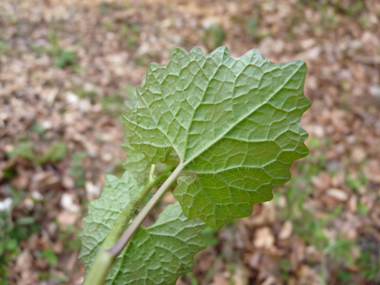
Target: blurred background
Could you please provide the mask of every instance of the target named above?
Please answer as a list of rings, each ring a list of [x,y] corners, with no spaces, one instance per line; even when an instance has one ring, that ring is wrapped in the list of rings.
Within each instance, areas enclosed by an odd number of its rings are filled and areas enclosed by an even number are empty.
[[[241,1],[213,0],[175,1],[153,0],[134,1],[64,0],[0,0],[0,284],[82,284],[84,267],[77,259],[80,246],[77,236],[89,202],[100,195],[106,173],[121,175],[125,156],[119,145],[124,140],[120,116],[124,111],[123,103],[140,83],[150,61],[165,63],[174,47],[182,47],[189,51],[195,45],[208,52],[221,45],[226,45],[234,56],[240,56],[253,47],[274,62],[305,60],[308,66],[305,95],[312,100],[312,106],[303,116],[302,125],[309,133],[308,145],[311,154],[293,165],[291,182],[274,190],[275,200],[254,206],[252,216],[230,222],[221,231],[205,230],[205,237],[210,247],[197,255],[194,272],[183,276],[177,284],[243,285],[248,284],[380,284],[380,2],[376,0],[361,1],[353,0],[247,0]],[[173,203],[173,196],[167,195],[162,203]]]

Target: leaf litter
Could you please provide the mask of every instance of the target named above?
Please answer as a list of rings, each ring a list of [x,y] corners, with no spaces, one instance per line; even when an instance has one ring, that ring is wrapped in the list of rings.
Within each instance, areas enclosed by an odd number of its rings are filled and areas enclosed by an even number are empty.
[[[0,259],[0,277],[5,276],[9,284],[81,284],[85,267],[77,260],[79,249],[77,235],[89,200],[95,199],[104,183],[106,173],[120,174],[124,153],[118,146],[123,140],[123,130],[115,107],[128,98],[130,88],[139,85],[150,61],[165,63],[174,48],[180,46],[188,50],[197,45],[206,53],[221,41],[236,57],[253,48],[274,62],[284,62],[298,59],[306,61],[308,67],[305,94],[313,103],[303,117],[302,126],[310,135],[306,143],[310,149],[310,155],[292,167],[292,179],[287,185],[277,188],[274,201],[254,206],[253,213],[250,217],[229,223],[222,230],[209,234],[215,244],[197,255],[194,272],[181,278],[177,284],[237,284],[319,284],[323,279],[329,284],[343,284],[350,281],[356,284],[376,284],[380,279],[378,274],[380,239],[380,125],[378,91],[380,85],[379,58],[380,5],[376,0],[358,1],[310,1],[250,1],[192,1],[173,4],[158,0],[122,2],[114,1],[22,1],[10,0],[0,5],[0,44],[0,202],[12,197],[12,229],[0,230],[1,243],[7,245],[7,260]],[[53,143],[65,143],[67,154],[61,157],[56,149],[50,158]]]

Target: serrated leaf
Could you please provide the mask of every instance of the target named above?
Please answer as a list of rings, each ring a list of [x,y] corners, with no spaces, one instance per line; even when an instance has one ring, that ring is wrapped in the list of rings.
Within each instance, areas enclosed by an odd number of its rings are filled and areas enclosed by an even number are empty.
[[[300,126],[300,116],[310,107],[310,101],[302,94],[307,65],[301,61],[277,64],[262,58],[256,50],[251,50],[239,58],[232,57],[227,48],[222,47],[207,55],[203,54],[199,48],[195,48],[189,53],[181,49],[175,49],[166,65],[151,64],[148,69],[143,86],[137,89],[138,101],[133,111],[124,114],[124,121],[132,134],[130,141],[131,146],[145,155],[149,162],[165,161],[173,148],[178,153],[182,169],[174,195],[181,205],[186,216],[190,218],[199,217],[216,230],[221,228],[228,219],[250,216],[253,204],[273,199],[271,189],[291,179],[289,169],[293,161],[307,155],[308,150],[304,144],[307,134]]]
[[[123,163],[122,167],[126,170],[132,173],[134,177],[140,185],[141,184],[145,184],[147,181],[149,177],[149,173],[150,165],[149,163],[143,154],[137,151],[133,148],[130,146],[127,136],[126,139],[120,146],[125,152],[127,157],[126,161]]]
[[[126,153],[126,161],[121,165],[125,170],[131,172],[139,184],[147,184],[149,177],[150,167],[151,165],[143,154],[132,147],[129,142],[131,137],[131,134],[129,130],[125,130],[124,134],[125,140],[120,146]],[[161,173],[165,171],[167,166],[171,166],[175,168],[179,164],[178,157],[175,153],[171,152],[168,157],[165,164],[156,163],[156,172]],[[129,110],[132,106],[130,102],[126,105]]]
[[[132,134],[127,128],[124,133],[125,140],[120,146],[126,154],[126,160],[122,166],[125,170],[131,172],[139,184],[145,184],[149,178],[150,164],[142,153],[132,148],[129,142]],[[127,111],[132,111],[137,100],[135,92],[130,92],[129,96],[131,101],[125,101],[124,103]]]
[[[178,203],[165,207],[155,224],[148,228],[141,227],[133,237],[129,244],[117,258],[104,284],[175,284],[179,276],[193,270],[193,257],[195,253],[206,247],[206,243],[201,234],[206,227],[205,223],[199,219],[190,220],[185,217],[179,204]]]
[[[82,220],[82,230],[79,236],[82,246],[79,258],[84,264],[87,272],[88,272],[90,266],[93,262],[98,251],[103,241],[104,241],[119,215],[126,206],[141,190],[144,186],[138,185],[132,174],[127,171],[120,178],[110,175],[106,175],[105,185],[101,197],[89,203],[89,207],[88,209],[89,215]]]
[[[185,217],[179,204],[177,203],[165,208],[154,225],[146,229],[141,227],[133,237],[129,244],[117,258],[109,273],[105,284],[173,284],[181,274],[191,271],[193,267],[193,255],[207,246],[201,234],[206,226],[202,220],[198,219],[189,220]],[[83,219],[83,227],[80,237],[82,244],[82,248],[79,258],[84,264],[87,273],[94,261],[98,251],[120,214],[130,201],[140,192],[143,186],[138,186],[131,172],[125,172],[121,178],[108,175],[100,198],[89,203],[89,216]]]

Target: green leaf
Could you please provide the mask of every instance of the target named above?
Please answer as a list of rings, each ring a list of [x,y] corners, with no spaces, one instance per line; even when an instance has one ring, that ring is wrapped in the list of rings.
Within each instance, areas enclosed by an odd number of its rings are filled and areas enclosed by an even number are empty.
[[[206,247],[206,243],[201,234],[206,227],[205,223],[199,219],[190,220],[185,217],[179,204],[168,205],[161,214],[155,224],[148,228],[141,227],[133,237],[129,244],[117,258],[106,280],[105,284],[175,284],[179,276],[193,270],[193,257],[195,253]]]
[[[135,149],[131,147],[129,143],[128,138],[126,138],[126,140],[120,145],[123,150],[125,151],[127,158],[125,162],[123,163],[122,167],[126,170],[132,173],[138,183],[142,184],[146,183],[149,177],[149,175],[150,165],[143,154],[135,150]]]
[[[67,152],[67,147],[65,142],[59,141],[58,142],[54,142],[42,155],[37,158],[38,163],[43,164],[50,160],[51,163],[55,163],[61,160],[66,156]]]
[[[132,173],[139,184],[146,184],[149,178],[150,164],[142,153],[138,151],[131,147],[129,141],[132,135],[130,131],[126,128],[124,133],[125,141],[119,146],[124,150],[126,154],[126,160],[123,164],[122,167],[126,170]],[[127,111],[132,111],[137,101],[135,92],[129,92],[129,96],[131,100],[129,101],[125,101],[125,106]]]
[[[127,246],[117,258],[109,273],[105,284],[173,284],[181,274],[191,271],[193,267],[193,255],[207,246],[201,234],[207,225],[199,219],[190,220],[185,217],[178,202],[165,208],[154,225],[148,228],[140,228]],[[89,206],[89,216],[83,219],[83,229],[80,235],[82,243],[82,248],[79,258],[84,264],[88,272],[102,243],[107,236],[118,217],[128,203],[140,192],[143,187],[138,185],[131,173],[126,171],[121,178],[108,175],[100,198],[91,202]]]
[[[310,107],[310,101],[304,97],[303,88],[306,72],[306,64],[301,61],[277,64],[262,58],[257,50],[251,50],[239,58],[232,57],[227,48],[222,47],[207,55],[203,54],[199,48],[195,48],[189,53],[181,49],[174,49],[167,64],[162,66],[154,63],[149,66],[143,85],[137,89],[137,102],[133,111],[124,114],[124,122],[132,134],[129,142],[132,147],[143,154],[150,163],[165,162],[173,148],[178,155],[182,171],[174,195],[181,205],[186,216],[190,218],[199,217],[215,230],[221,228],[227,220],[251,215],[253,204],[271,200],[273,188],[284,183],[290,179],[289,169],[293,161],[307,155],[308,150],[304,144],[307,134],[300,126],[300,116]]]
[[[126,160],[123,164],[122,167],[126,170],[132,173],[139,184],[146,184],[148,181],[150,169],[151,164],[149,163],[144,154],[136,150],[129,144],[132,134],[127,128],[124,133],[125,141],[119,146],[124,150],[126,154]],[[168,157],[166,161],[165,165],[159,163],[155,165],[158,172],[164,172],[166,167],[166,166],[170,166],[175,167],[178,165],[178,157],[175,153],[171,152]],[[137,101],[135,93],[130,93],[131,101],[125,101],[125,106],[128,111],[132,111]]]
[[[47,249],[42,252],[42,257],[43,255],[51,266],[56,266],[58,263],[58,258],[55,253],[52,249]]]
[[[27,142],[22,142],[18,143],[9,155],[12,158],[19,156],[23,158],[27,159],[31,161],[34,161],[35,157],[33,149],[34,149],[34,145],[33,142],[29,141],[25,141]]]
[[[141,190],[143,186],[138,185],[132,174],[126,171],[120,178],[110,175],[106,175],[105,185],[101,197],[89,203],[89,215],[83,219],[82,231],[79,236],[82,243],[82,249],[79,256],[79,258],[85,265],[87,273],[90,266],[94,260],[97,252],[114,224],[119,215],[126,206]]]

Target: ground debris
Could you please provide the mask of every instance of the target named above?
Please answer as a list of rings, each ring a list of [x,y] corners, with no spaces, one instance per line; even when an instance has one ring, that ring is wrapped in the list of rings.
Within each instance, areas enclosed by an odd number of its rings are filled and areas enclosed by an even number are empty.
[[[188,50],[198,45],[205,53],[219,43],[227,46],[235,57],[254,47],[274,62],[305,60],[308,68],[304,94],[312,100],[312,106],[303,117],[302,126],[310,135],[306,143],[310,150],[309,156],[293,165],[291,182],[274,190],[274,201],[253,206],[252,215],[230,224],[207,238],[210,247],[197,255],[194,273],[180,279],[177,284],[349,284],[376,284],[380,282],[378,270],[380,266],[380,117],[379,106],[380,66],[380,2],[375,0],[357,1],[267,1],[263,0],[231,1],[178,1],[174,4],[163,0],[124,1],[78,0],[22,1],[12,0],[0,2],[0,200],[13,213],[6,221],[5,235],[0,229],[0,239],[16,246],[8,252],[6,265],[0,257],[0,284],[4,268],[8,284],[82,284],[84,267],[77,259],[79,246],[77,237],[88,202],[100,196],[106,173],[119,175],[125,156],[119,145],[124,140],[120,116],[125,110],[123,103],[140,83],[150,61],[165,63],[172,49],[179,46]],[[170,192],[163,203],[172,203],[174,198]]]

